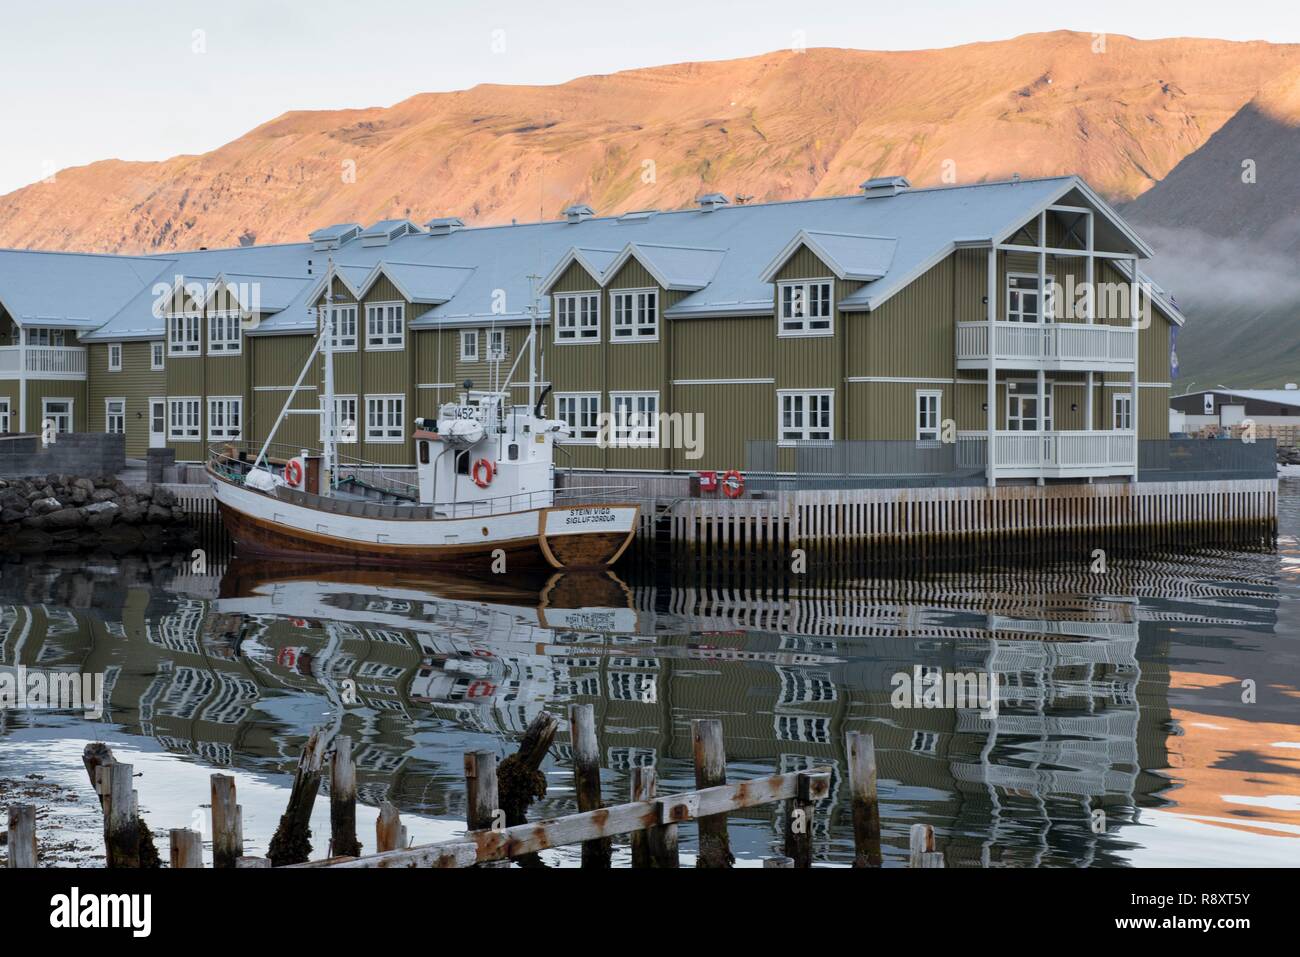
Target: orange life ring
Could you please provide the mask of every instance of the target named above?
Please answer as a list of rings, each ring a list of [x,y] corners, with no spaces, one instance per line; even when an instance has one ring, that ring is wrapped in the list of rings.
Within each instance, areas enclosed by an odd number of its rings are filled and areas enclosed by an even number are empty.
[[[284,476],[287,483],[295,488],[299,487],[303,480],[303,468],[301,462],[297,459],[292,459],[286,464]]]
[[[742,474],[734,469],[730,469],[722,476],[721,485],[725,496],[732,499],[738,498],[743,494],[744,488],[744,479]]]
[[[473,466],[471,475],[474,482],[479,488],[487,488],[491,483],[494,477],[495,471],[494,467],[491,461],[485,458],[480,458]]]

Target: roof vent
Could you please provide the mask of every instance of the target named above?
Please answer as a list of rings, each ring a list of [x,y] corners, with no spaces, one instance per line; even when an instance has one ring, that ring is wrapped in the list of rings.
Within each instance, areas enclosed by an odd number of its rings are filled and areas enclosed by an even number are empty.
[[[657,214],[657,209],[630,211],[622,215],[618,219],[618,223],[637,223],[647,221]]]
[[[429,220],[425,225],[428,229],[429,235],[434,236],[439,236],[446,235],[459,230],[465,228],[465,223],[459,217],[443,217]]]
[[[730,203],[726,196],[720,193],[711,193],[698,197],[697,202],[702,211],[708,212]]]
[[[568,223],[578,223],[595,216],[595,212],[589,205],[583,204],[573,204],[566,208],[563,213]]]
[[[391,219],[377,222],[360,234],[362,246],[385,246],[395,239],[410,234],[417,234],[421,232],[420,227],[408,220]]]
[[[860,185],[864,196],[870,198],[888,196],[893,196],[910,188],[910,182],[903,176],[886,176],[869,179]]]
[[[359,236],[362,228],[359,224],[353,223],[346,224],[335,224],[313,232],[308,236],[316,251],[323,251],[336,249]]]

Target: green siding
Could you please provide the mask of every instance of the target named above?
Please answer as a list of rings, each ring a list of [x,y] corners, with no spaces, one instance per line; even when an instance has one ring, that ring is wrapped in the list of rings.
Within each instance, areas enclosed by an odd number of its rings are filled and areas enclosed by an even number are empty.
[[[111,398],[125,399],[126,455],[132,458],[144,458],[149,447],[151,421],[149,405],[150,398],[164,398],[167,394],[167,378],[165,370],[152,370],[151,341],[122,342],[122,371],[108,372],[108,343],[93,343],[88,348],[88,389],[89,401],[87,431],[101,432],[106,429],[105,400]]]

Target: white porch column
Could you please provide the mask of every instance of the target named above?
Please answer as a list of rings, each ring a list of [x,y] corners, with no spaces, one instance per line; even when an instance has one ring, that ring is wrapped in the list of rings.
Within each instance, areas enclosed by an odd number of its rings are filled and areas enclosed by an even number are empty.
[[[1041,210],[1038,219],[1038,244],[1037,269],[1039,344],[1039,360],[1037,372],[1037,426],[1040,433],[1038,445],[1039,474],[1037,478],[1037,485],[1045,485],[1044,472],[1046,461],[1046,445],[1052,439],[1047,435],[1045,374],[1043,363],[1048,354],[1048,313],[1049,299],[1046,283],[1047,211]]]
[[[1133,292],[1131,298],[1131,324],[1134,328],[1134,357],[1131,378],[1131,427],[1134,433],[1135,465],[1131,481],[1137,482],[1137,473],[1136,460],[1139,456],[1140,443],[1139,434],[1140,379],[1139,372],[1140,363],[1139,342],[1141,331],[1142,303],[1138,267],[1140,260],[1135,256],[1132,261]]]
[[[18,353],[19,369],[19,425],[17,431],[21,433],[28,431],[27,422],[27,396],[28,350],[27,340],[28,334],[26,329],[19,325],[19,349]]]
[[[1086,324],[1091,325],[1095,323],[1097,296],[1095,282],[1094,221],[1091,211],[1086,216],[1086,274],[1085,278],[1087,294]],[[1095,411],[1094,406],[1094,393],[1095,389],[1094,372],[1090,369],[1086,374],[1085,416],[1086,420],[1085,430],[1091,432],[1094,428]]]
[[[995,341],[998,293],[997,256],[997,243],[995,238],[991,243],[989,251],[987,278],[987,354],[988,364],[986,390],[986,473],[988,486],[995,486],[995,439],[997,415],[996,389],[997,367],[995,355]]]

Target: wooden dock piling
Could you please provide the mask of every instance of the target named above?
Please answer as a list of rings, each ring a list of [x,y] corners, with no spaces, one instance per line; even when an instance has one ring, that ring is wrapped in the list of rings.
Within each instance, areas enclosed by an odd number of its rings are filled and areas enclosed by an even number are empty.
[[[174,869],[195,869],[203,867],[202,835],[192,829],[170,829],[170,866]]]
[[[407,830],[401,823],[399,811],[394,805],[388,802],[382,802],[376,824],[376,846],[378,854],[407,847]]]
[[[360,856],[361,844],[356,835],[356,769],[352,753],[352,738],[345,735],[336,738],[330,773],[331,856]]]
[[[575,788],[579,810],[585,812],[599,811],[603,806],[601,798],[599,747],[594,718],[594,710],[592,704],[572,704],[569,709],[570,733],[574,764]],[[612,846],[609,838],[603,837],[582,842],[582,867],[587,868],[608,868],[611,864]]]
[[[497,777],[500,806],[505,813],[505,825],[509,827],[526,823],[528,808],[534,800],[544,797],[548,788],[546,776],[539,770],[553,743],[558,727],[557,717],[547,712],[542,712],[530,722],[515,754],[506,757],[497,768]],[[544,863],[535,854],[514,859],[520,867],[545,867]]]
[[[464,754],[464,764],[467,792],[467,825],[469,830],[490,829],[498,823],[499,803],[496,754],[489,750],[480,750]]]
[[[36,806],[31,804],[15,804],[9,806],[7,826],[8,856],[8,868],[13,869],[23,869],[36,868],[38,864],[38,852],[36,832]]]
[[[301,755],[286,810],[269,845],[268,856],[276,867],[308,861],[312,849],[310,820],[320,785],[325,746],[324,736],[320,729],[315,729],[308,738]]]
[[[692,719],[692,734],[696,787],[702,789],[726,784],[726,760],[721,721],[714,719]],[[699,854],[697,866],[701,868],[730,868],[735,862],[730,849],[726,813],[700,818],[698,823],[699,841]]]
[[[636,868],[679,868],[678,841],[678,825],[673,823],[655,825],[633,833],[631,838],[632,866]],[[632,768],[631,787],[632,802],[653,802],[657,795],[657,772],[655,767],[639,767]]]
[[[918,823],[911,826],[909,833],[909,867],[917,868],[922,866],[922,859],[924,855],[935,851],[934,831],[932,826]]]
[[[850,784],[855,855],[854,867],[880,867],[882,862],[881,832],[877,786],[877,775],[873,736],[862,732],[851,731],[846,734],[846,751]]]
[[[237,804],[235,780],[233,776],[212,774],[210,780],[213,850],[213,868],[235,868],[237,859],[243,855],[242,826],[240,810]]]

